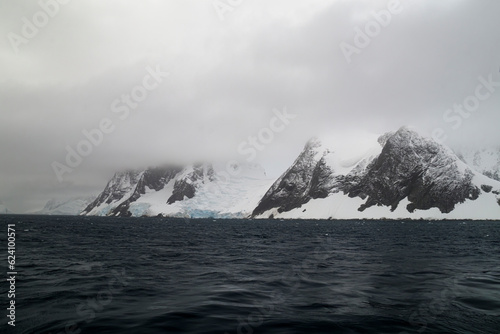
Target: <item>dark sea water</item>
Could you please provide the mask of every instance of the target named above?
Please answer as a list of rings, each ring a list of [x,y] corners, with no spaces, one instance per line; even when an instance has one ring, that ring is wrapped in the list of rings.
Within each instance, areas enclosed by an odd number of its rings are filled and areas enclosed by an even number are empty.
[[[500,333],[500,222],[303,221],[197,220],[146,218],[141,219],[31,216],[0,216],[2,224],[1,245],[4,255],[3,276],[7,276],[7,223],[16,223],[16,327],[7,326],[8,286],[2,278],[1,292],[2,318],[0,333],[334,333]]]

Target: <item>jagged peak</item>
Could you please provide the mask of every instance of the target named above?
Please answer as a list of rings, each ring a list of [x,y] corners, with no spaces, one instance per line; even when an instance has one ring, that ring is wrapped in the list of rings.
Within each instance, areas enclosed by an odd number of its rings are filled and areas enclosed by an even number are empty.
[[[127,169],[119,171],[118,171],[114,173],[113,178],[120,178],[128,176],[134,176],[139,174],[144,170],[132,169]]]
[[[431,137],[423,135],[412,127],[407,126],[403,126],[391,136],[387,138],[385,146],[388,145],[388,148],[395,147],[405,148],[414,154],[422,153],[426,151],[432,155],[442,154],[447,155],[451,162],[451,159],[464,173],[467,167],[459,158],[451,148],[444,144],[436,141]]]
[[[138,170],[129,169],[129,170],[120,171],[116,172],[108,183],[107,188],[111,187],[115,187],[117,186],[121,188],[125,188],[132,187],[138,182],[144,171]]]
[[[311,149],[319,147],[323,144],[323,140],[320,138],[316,136],[311,138],[305,143],[304,149]]]
[[[418,132],[414,129],[407,126],[402,126],[392,135],[388,137],[386,143],[388,142],[397,143],[395,142],[408,143],[418,141],[418,142],[429,141],[429,138],[427,138],[423,136]]]
[[[389,132],[387,132],[382,135],[378,137],[377,141],[382,147],[386,144],[387,140],[395,134],[395,132],[391,131]]]
[[[392,143],[399,143],[406,144],[404,143],[431,145],[436,147],[440,147],[449,152],[450,153],[454,152],[447,146],[443,144],[438,142],[431,137],[421,134],[415,127],[409,126],[402,126],[395,132],[389,132],[378,138],[381,140],[386,139],[386,144],[389,140]]]

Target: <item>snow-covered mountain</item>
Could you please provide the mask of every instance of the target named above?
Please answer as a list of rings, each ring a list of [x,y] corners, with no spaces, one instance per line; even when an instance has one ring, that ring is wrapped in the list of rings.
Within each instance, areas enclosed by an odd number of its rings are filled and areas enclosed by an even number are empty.
[[[215,166],[211,164],[197,164],[184,167],[174,166],[166,166],[158,168],[152,168],[142,171],[129,171],[116,173],[99,196],[82,211],[82,215],[115,216],[157,216],[196,217],[246,217],[250,214],[273,181],[266,178],[264,170],[258,165],[236,163],[228,166]]]
[[[391,218],[396,219],[500,219],[500,182],[491,178],[495,176],[496,165],[486,151],[471,158],[463,155],[459,158],[451,149],[419,134],[414,130],[404,127],[395,132],[382,135],[357,135],[350,138],[330,136],[310,140],[293,164],[276,180],[268,180],[259,165],[237,164],[221,166],[209,164],[197,164],[189,166],[167,166],[139,171],[128,171],[116,173],[99,196],[82,211],[81,215],[118,216],[156,216],[233,218],[246,217],[262,218],[371,219]]]
[[[273,214],[289,211],[298,208],[313,199],[324,198],[331,194],[336,193],[342,190],[348,175],[350,180],[363,172],[367,165],[379,154],[381,149],[374,136],[366,138],[360,138],[349,145],[344,144],[342,150],[331,149],[341,140],[337,138],[314,138],[309,141],[302,152],[292,165],[270,188],[253,212],[254,216],[259,215],[269,210],[276,211]]]
[[[9,210],[8,209],[0,200],[0,214],[12,214],[13,212]]]
[[[473,169],[490,178],[500,181],[500,147],[491,147],[489,148],[484,148],[480,150],[467,149],[463,148],[457,150],[457,156],[464,162],[473,168]]]
[[[94,200],[94,196],[90,197],[88,196],[86,197],[74,197],[62,200],[50,199],[45,205],[43,209],[32,213],[32,214],[51,215],[77,215]]]
[[[292,166],[272,185],[253,212],[253,216],[259,218],[311,218],[328,219],[377,218],[486,219],[500,219],[500,182],[487,177],[471,168],[458,158],[450,149],[407,128],[403,127],[396,132],[386,134],[378,138],[364,138],[362,144],[345,150],[345,140],[316,139],[309,142]]]
[[[128,213],[129,206],[147,192],[147,190],[157,191],[161,191],[165,186],[181,169],[175,166],[165,166],[167,167],[152,168],[142,171],[129,170],[116,173],[106,186],[103,192],[81,212],[83,214],[103,216],[107,215],[122,216],[129,216],[134,214],[132,212]]]

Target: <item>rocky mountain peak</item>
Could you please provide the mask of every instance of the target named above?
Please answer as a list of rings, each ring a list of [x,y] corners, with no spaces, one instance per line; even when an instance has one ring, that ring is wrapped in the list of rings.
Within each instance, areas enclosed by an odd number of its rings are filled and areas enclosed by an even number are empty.
[[[182,201],[186,198],[188,199],[194,197],[198,187],[202,184],[215,181],[215,173],[212,164],[202,164],[200,163],[193,166],[188,167],[182,171],[181,176],[175,183],[173,193],[167,201],[168,204],[172,204],[178,201]]]
[[[430,139],[424,138],[414,131],[407,128],[402,128],[388,138],[380,154],[373,162],[360,182],[347,190],[349,196],[367,198],[366,203],[359,208],[361,211],[371,206],[376,205],[389,206],[393,211],[403,199],[407,198],[411,202],[407,207],[409,212],[419,209],[425,210],[436,206],[442,213],[447,213],[454,209],[455,205],[463,202],[467,199],[476,199],[480,190],[472,184],[473,173],[447,148]]]
[[[94,209],[104,204],[109,204],[121,200],[129,194],[134,190],[142,175],[142,171],[130,170],[125,170],[127,171],[116,172],[110,181],[109,181],[104,190],[98,197],[83,210],[82,214],[86,214],[90,212]]]
[[[326,174],[331,174],[328,172],[322,172],[322,169],[327,167],[323,163],[319,163],[327,151],[322,148],[322,142],[317,138],[313,138],[307,142],[302,152],[289,169],[275,182],[255,209],[252,215],[258,215],[272,208],[278,207],[278,211],[287,211],[297,207],[306,202],[310,199],[310,192],[313,185],[313,179],[317,179]]]

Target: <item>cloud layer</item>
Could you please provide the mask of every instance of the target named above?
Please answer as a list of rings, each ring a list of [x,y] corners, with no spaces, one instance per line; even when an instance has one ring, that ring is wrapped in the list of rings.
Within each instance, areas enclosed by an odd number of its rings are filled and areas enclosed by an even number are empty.
[[[482,78],[500,82],[499,3],[495,1],[422,1],[400,0],[398,13],[391,16],[389,24],[371,32],[365,29],[376,22],[374,14],[389,10],[391,1],[200,1],[69,1],[44,0],[5,2],[0,5],[0,30],[4,36],[0,41],[0,153],[0,197],[9,209],[19,212],[35,209],[52,197],[98,193],[115,170],[172,162],[185,162],[206,159],[224,160],[246,158],[238,153],[238,145],[268,126],[276,111],[285,109],[296,117],[255,158],[275,177],[290,164],[309,137],[323,133],[361,131],[381,133],[406,125],[413,125],[429,133],[440,127],[448,137],[447,143],[466,142],[482,145],[499,144],[500,86],[472,112],[456,113],[453,108],[473,95]],[[68,146],[73,149],[86,137],[82,132],[98,128],[103,119],[109,119],[113,127],[71,173],[65,173],[63,182],[59,182],[51,166],[54,161],[65,163]],[[154,78],[145,80],[151,69],[169,73],[153,89]],[[343,42],[358,48],[348,62],[340,46]],[[360,31],[368,35],[369,45],[358,47],[355,40]],[[27,22],[33,24],[38,31],[26,39]],[[117,106],[129,108],[128,114],[116,112]],[[46,25],[41,12],[48,13]]]

